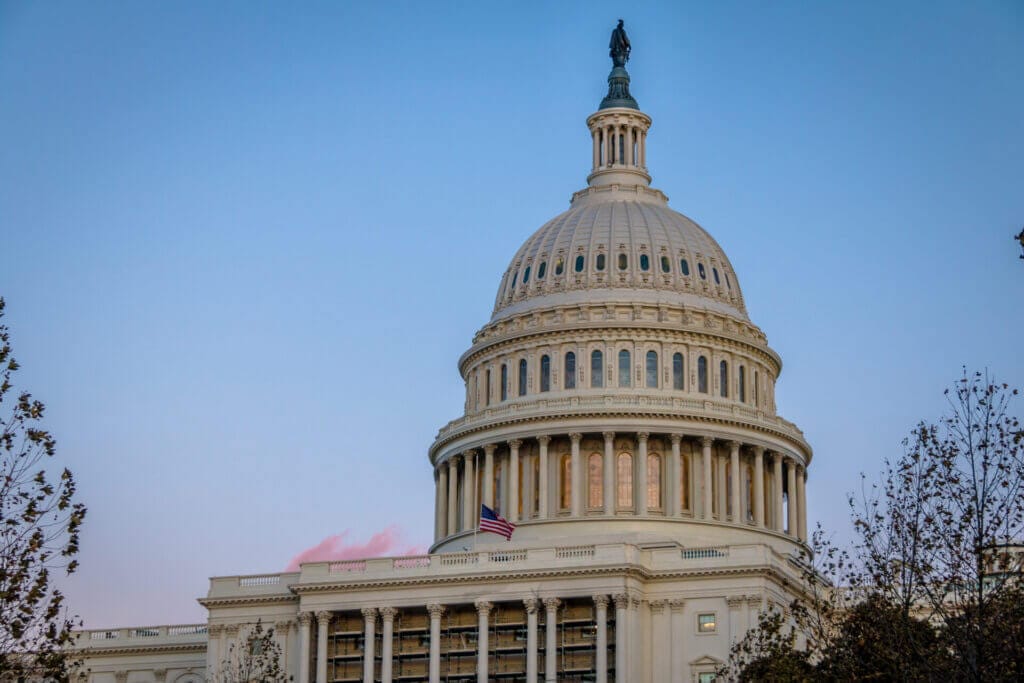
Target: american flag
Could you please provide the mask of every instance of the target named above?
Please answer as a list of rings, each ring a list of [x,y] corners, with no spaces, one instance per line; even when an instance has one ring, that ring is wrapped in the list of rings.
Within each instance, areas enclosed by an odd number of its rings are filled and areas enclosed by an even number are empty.
[[[515,528],[515,525],[506,520],[486,505],[481,505],[480,523],[479,528],[481,532],[491,532],[503,536],[509,541]]]

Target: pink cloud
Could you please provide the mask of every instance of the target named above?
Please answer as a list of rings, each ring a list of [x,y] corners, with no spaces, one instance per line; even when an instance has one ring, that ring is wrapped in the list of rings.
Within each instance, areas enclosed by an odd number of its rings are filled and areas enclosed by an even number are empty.
[[[298,571],[301,564],[308,562],[330,561],[368,558],[386,556],[423,554],[427,549],[422,546],[408,544],[402,540],[402,531],[394,524],[380,531],[375,533],[364,544],[349,540],[351,529],[327,537],[315,545],[299,553],[291,559],[284,571],[289,572]]]

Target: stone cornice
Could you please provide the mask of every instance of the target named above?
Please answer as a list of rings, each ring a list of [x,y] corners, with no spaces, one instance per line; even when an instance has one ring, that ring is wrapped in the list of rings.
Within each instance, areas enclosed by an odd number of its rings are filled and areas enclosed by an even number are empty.
[[[295,603],[298,599],[293,595],[274,595],[270,596],[235,597],[213,598],[208,597],[196,599],[198,603],[207,608],[214,607],[221,607],[239,604],[288,604]]]
[[[155,654],[193,653],[205,653],[207,649],[207,639],[203,641],[177,644],[155,645],[147,645],[143,643],[128,645],[122,645],[114,647],[91,647],[77,648],[73,650],[76,654],[84,656],[94,656],[129,655],[136,656]]]

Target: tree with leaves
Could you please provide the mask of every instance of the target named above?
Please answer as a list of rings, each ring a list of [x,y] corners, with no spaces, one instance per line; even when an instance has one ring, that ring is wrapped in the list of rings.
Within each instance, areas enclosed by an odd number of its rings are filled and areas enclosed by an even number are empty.
[[[0,679],[16,679],[28,675],[49,680],[66,680],[73,662],[68,654],[74,620],[67,613],[62,592],[53,586],[54,573],[76,571],[80,529],[87,509],[75,499],[76,486],[71,472],[66,468],[55,474],[47,465],[55,453],[56,441],[41,425],[44,413],[44,405],[26,392],[14,393],[13,376],[19,366],[13,356],[7,327],[0,322]],[[5,303],[0,297],[0,321],[3,315]]]
[[[273,627],[264,629],[261,621],[258,621],[245,639],[238,644],[232,644],[228,649],[226,656],[219,666],[209,677],[210,683],[286,683],[293,678],[284,672],[281,664],[282,656],[281,649],[275,638]]]

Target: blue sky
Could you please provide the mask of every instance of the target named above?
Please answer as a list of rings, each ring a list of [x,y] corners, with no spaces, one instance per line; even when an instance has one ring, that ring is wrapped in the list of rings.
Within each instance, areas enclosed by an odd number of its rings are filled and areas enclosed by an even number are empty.
[[[785,361],[777,395],[780,414],[800,424],[816,452],[808,483],[810,517],[840,531],[845,527],[844,494],[858,486],[858,472],[875,473],[916,421],[942,414],[942,392],[967,365],[1024,387],[1021,301],[1024,268],[1011,239],[1024,222],[1024,4],[1007,2],[423,3],[0,3],[0,289],[22,370],[18,382],[48,404],[48,423],[90,509],[79,573],[66,584],[73,606],[91,627],[204,620],[199,597],[209,575],[279,571],[294,555],[336,534],[361,545],[389,527],[405,547],[429,543],[434,492],[425,451],[439,427],[460,414],[464,395],[454,362],[490,314],[496,286],[515,249],[584,185],[591,151],[585,121],[605,93],[608,33],[621,15],[633,42],[633,94],[654,121],[647,155],[655,186],[721,242],[740,277],[750,314]]]

